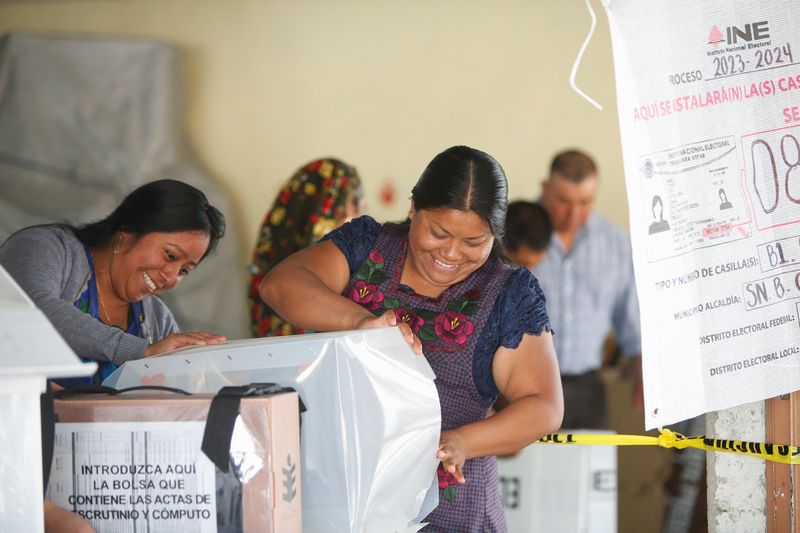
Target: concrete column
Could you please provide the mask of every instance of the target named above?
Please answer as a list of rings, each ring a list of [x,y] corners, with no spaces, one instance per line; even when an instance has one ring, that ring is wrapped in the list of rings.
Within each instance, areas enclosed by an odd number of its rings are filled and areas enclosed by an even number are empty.
[[[763,460],[731,453],[719,452],[708,452],[707,457],[708,497],[708,532],[713,533],[765,533],[767,528],[765,509],[766,498],[765,491],[765,468]],[[764,402],[757,402],[706,414],[706,433],[709,437],[760,442],[765,442],[765,413]]]

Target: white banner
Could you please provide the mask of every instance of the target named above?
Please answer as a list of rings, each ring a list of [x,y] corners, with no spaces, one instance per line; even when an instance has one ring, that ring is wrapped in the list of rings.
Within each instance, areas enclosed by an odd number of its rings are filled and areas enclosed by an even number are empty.
[[[642,316],[646,425],[648,429],[672,423],[706,412],[763,399],[800,389],[800,88],[800,10],[795,0],[706,1],[673,0],[603,0],[611,28],[636,280]]]

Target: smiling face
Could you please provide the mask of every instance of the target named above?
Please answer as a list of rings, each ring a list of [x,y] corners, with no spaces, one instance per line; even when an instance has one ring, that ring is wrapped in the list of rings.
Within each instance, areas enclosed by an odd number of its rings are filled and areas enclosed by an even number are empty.
[[[111,284],[114,295],[121,300],[128,302],[140,301],[147,296],[159,294],[176,286],[197,266],[208,248],[210,239],[207,233],[200,231],[187,231],[165,233],[157,232],[149,233],[138,236],[130,233],[121,232],[118,252],[111,256],[110,265]]]
[[[486,262],[491,252],[494,240],[490,227],[476,212],[445,208],[417,210],[410,211],[409,247],[401,281],[413,288],[417,293],[435,297],[448,287],[462,281]]]

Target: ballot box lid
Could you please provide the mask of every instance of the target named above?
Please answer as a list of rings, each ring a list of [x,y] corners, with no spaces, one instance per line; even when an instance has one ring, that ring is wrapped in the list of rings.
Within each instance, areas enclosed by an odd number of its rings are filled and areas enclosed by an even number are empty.
[[[4,268],[0,265],[0,375],[10,378],[26,375],[41,375],[49,378],[90,376],[96,371],[97,363],[85,363],[80,360],[41,311],[35,305]]]

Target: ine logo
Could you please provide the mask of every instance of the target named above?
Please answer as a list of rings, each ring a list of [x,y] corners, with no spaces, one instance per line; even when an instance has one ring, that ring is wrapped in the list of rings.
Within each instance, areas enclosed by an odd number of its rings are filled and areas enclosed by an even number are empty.
[[[749,42],[765,39],[770,39],[768,21],[763,21],[759,22],[749,23],[741,27],[735,26],[730,26],[725,28],[725,34],[723,34],[715,24],[709,34],[709,44],[716,48],[721,44],[733,45],[739,43],[740,41]]]
[[[289,502],[293,501],[297,493],[295,471],[296,473],[296,463],[292,463],[291,455],[287,455],[287,467],[282,467],[283,480],[282,485],[283,483],[284,491],[282,497],[284,501]]]

